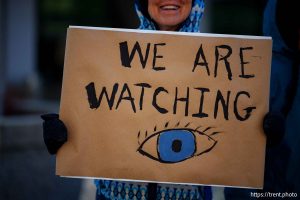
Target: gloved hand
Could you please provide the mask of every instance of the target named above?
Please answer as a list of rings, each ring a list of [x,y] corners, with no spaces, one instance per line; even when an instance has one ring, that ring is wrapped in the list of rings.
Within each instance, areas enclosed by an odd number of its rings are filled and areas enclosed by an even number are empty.
[[[277,145],[280,143],[284,136],[285,128],[285,119],[284,115],[278,112],[270,112],[266,114],[263,121],[263,128],[265,133],[267,137],[267,146],[272,147]]]
[[[67,129],[64,124],[59,118],[59,114],[44,114],[46,115],[41,115],[41,118],[44,120],[43,125],[43,133],[44,141],[48,150],[48,151],[51,155],[56,154],[58,150],[67,140]]]

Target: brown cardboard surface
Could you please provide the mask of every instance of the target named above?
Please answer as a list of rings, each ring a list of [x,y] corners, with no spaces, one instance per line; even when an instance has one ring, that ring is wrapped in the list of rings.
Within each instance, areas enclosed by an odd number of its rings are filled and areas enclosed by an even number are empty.
[[[60,115],[68,130],[68,140],[57,153],[57,174],[64,176],[78,176],[180,183],[236,186],[261,188],[263,184],[265,149],[266,140],[262,127],[263,116],[268,112],[269,84],[272,42],[271,38],[205,34],[182,34],[159,32],[152,32],[133,30],[69,27],[67,37]],[[139,50],[133,52],[134,47]]]

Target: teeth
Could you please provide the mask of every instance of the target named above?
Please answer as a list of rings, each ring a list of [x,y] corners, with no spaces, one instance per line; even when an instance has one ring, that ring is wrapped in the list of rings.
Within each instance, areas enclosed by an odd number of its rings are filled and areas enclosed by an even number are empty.
[[[162,9],[170,10],[174,10],[178,9],[178,6],[172,5],[165,5],[167,6],[162,6]]]

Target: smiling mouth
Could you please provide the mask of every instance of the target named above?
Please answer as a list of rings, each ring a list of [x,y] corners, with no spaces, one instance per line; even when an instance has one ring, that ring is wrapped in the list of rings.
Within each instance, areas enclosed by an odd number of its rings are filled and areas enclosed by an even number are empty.
[[[179,6],[175,5],[167,5],[159,7],[163,10],[178,10],[179,8]]]

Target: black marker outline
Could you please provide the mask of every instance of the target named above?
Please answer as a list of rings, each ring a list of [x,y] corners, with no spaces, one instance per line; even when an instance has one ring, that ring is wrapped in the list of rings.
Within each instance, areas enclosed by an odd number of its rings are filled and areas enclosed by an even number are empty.
[[[139,153],[161,163],[171,164],[176,163],[178,163],[184,161],[193,157],[199,156],[205,153],[207,153],[211,151],[215,146],[217,143],[217,141],[209,135],[206,134],[195,129],[189,128],[175,128],[170,129],[165,129],[157,132],[146,138],[140,145],[137,150]],[[169,131],[173,131],[173,130],[177,131],[179,130],[183,130],[188,131],[192,133],[194,137],[195,149],[192,155],[182,160],[175,162],[167,161],[163,161],[160,157],[160,155],[157,148],[158,146],[159,137],[158,139],[157,137],[156,149],[158,157],[159,158],[157,158],[145,151],[143,149],[144,144],[150,139],[157,135],[161,134],[163,132]],[[208,139],[213,141],[214,142],[212,146],[209,148],[195,155],[196,151],[197,153],[196,137],[195,133],[197,133],[200,135],[204,135],[208,137]]]

